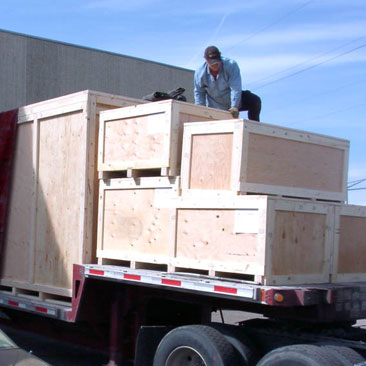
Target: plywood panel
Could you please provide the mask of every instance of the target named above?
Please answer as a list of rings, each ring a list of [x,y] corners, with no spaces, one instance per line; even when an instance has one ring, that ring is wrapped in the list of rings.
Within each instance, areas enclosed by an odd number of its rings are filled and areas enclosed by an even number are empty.
[[[186,113],[182,111],[179,111],[179,123],[177,127],[178,129],[178,134],[176,139],[177,140],[173,143],[176,144],[177,158],[177,162],[176,162],[178,170],[180,169],[182,157],[182,145],[184,130],[184,123],[197,122],[204,122],[211,121],[213,117],[208,117]]]
[[[258,183],[301,188],[326,191],[342,192],[343,186],[343,171],[344,151],[340,149],[303,142],[285,139],[252,133],[250,133],[248,144],[248,162],[246,174],[246,181],[250,183]]]
[[[263,251],[258,242],[258,233],[239,234],[234,232],[235,218],[235,210],[231,210],[179,209],[177,216],[177,231],[176,254],[177,258],[184,259],[207,261],[213,261],[225,263],[230,267],[230,263],[238,263],[237,268],[241,267],[242,272],[246,272],[248,264],[261,264],[263,260]]]
[[[190,177],[189,182],[189,189],[207,189],[230,190],[231,186],[232,153],[233,143],[233,134],[225,134],[199,135],[192,135],[191,150]]]
[[[326,221],[326,215],[322,214],[299,212],[275,211],[275,229],[274,244],[271,249],[272,257],[272,275],[313,274],[324,273],[324,268],[326,260],[326,232],[327,228]]]
[[[133,255],[136,260],[141,256],[168,256],[170,234],[171,214],[171,209],[155,207],[155,193],[160,188],[152,189],[118,189],[104,191],[104,216],[102,225],[99,227],[103,230],[102,239],[102,245],[101,250],[119,253],[120,257]]]
[[[23,123],[17,127],[17,137],[14,166],[11,189],[11,195],[9,205],[8,222],[2,261],[2,278],[7,280],[24,282],[29,280],[29,248],[31,237],[31,217],[33,198],[32,192],[33,188],[33,173],[32,150],[33,128],[32,123]]]
[[[112,164],[117,162],[145,160],[151,159],[153,161],[158,159],[163,155],[164,149],[164,142],[166,142],[166,135],[169,130],[169,125],[163,113],[158,113],[150,115],[144,116],[139,116],[110,121],[107,121],[104,126],[105,136],[107,143],[104,144],[104,160]]]
[[[36,284],[51,285],[57,287],[71,287],[72,265],[79,262],[79,251],[83,249],[83,230],[81,225],[84,208],[83,189],[86,169],[82,142],[86,135],[86,120],[82,116],[82,111],[40,121],[39,150],[39,167],[37,199],[35,270],[34,279]]]
[[[366,217],[361,217],[341,215],[340,218],[338,258],[338,267],[337,272],[341,274],[366,273]]]

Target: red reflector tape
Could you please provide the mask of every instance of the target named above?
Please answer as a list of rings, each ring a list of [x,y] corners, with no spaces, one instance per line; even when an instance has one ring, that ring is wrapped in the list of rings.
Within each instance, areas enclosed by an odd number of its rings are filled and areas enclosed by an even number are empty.
[[[122,276],[126,279],[132,280],[136,280],[140,281],[141,280],[141,276],[139,275],[125,274]]]
[[[35,309],[36,311],[44,313],[47,313],[47,308],[36,306]]]
[[[104,275],[104,271],[100,270],[90,269],[89,273],[92,274],[98,275],[102,275],[102,276]]]
[[[215,292],[220,292],[224,293],[237,294],[237,289],[233,288],[224,287],[220,286],[215,286],[214,289]]]
[[[15,306],[17,306],[18,308],[19,304],[20,303],[13,301],[9,300],[8,303],[8,305]]]
[[[162,284],[176,286],[181,286],[181,281],[173,280],[166,279],[162,279],[161,282]]]

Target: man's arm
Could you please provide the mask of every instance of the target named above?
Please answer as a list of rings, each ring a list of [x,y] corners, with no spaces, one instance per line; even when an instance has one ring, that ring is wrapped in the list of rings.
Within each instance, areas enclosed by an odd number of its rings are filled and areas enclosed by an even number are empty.
[[[241,94],[242,89],[241,76],[239,67],[235,61],[232,61],[230,73],[229,78],[229,83],[231,90],[231,107],[239,108],[240,106]]]
[[[205,89],[201,87],[200,76],[201,78],[200,72],[199,74],[196,70],[194,77],[194,100],[195,104],[200,105],[206,106],[206,91]]]

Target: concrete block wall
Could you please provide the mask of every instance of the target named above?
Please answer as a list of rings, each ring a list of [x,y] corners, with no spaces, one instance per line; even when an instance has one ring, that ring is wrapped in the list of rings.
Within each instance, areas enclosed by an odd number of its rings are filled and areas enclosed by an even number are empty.
[[[185,95],[189,102],[193,102],[193,71],[150,61],[93,49],[6,31],[0,30],[0,99],[0,112],[48,99],[87,89],[121,95],[136,98],[140,98],[155,91],[167,91],[181,86],[186,89]]]

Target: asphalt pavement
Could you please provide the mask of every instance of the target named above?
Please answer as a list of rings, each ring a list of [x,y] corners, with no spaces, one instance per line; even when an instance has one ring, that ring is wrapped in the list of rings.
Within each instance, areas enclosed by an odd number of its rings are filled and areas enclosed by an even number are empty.
[[[108,363],[108,356],[95,350],[60,341],[47,337],[39,335],[36,330],[33,332],[15,329],[8,326],[0,325],[1,330],[9,337],[22,349],[31,353],[52,366],[101,366]],[[0,355],[0,365],[3,365],[1,361],[1,352]]]

